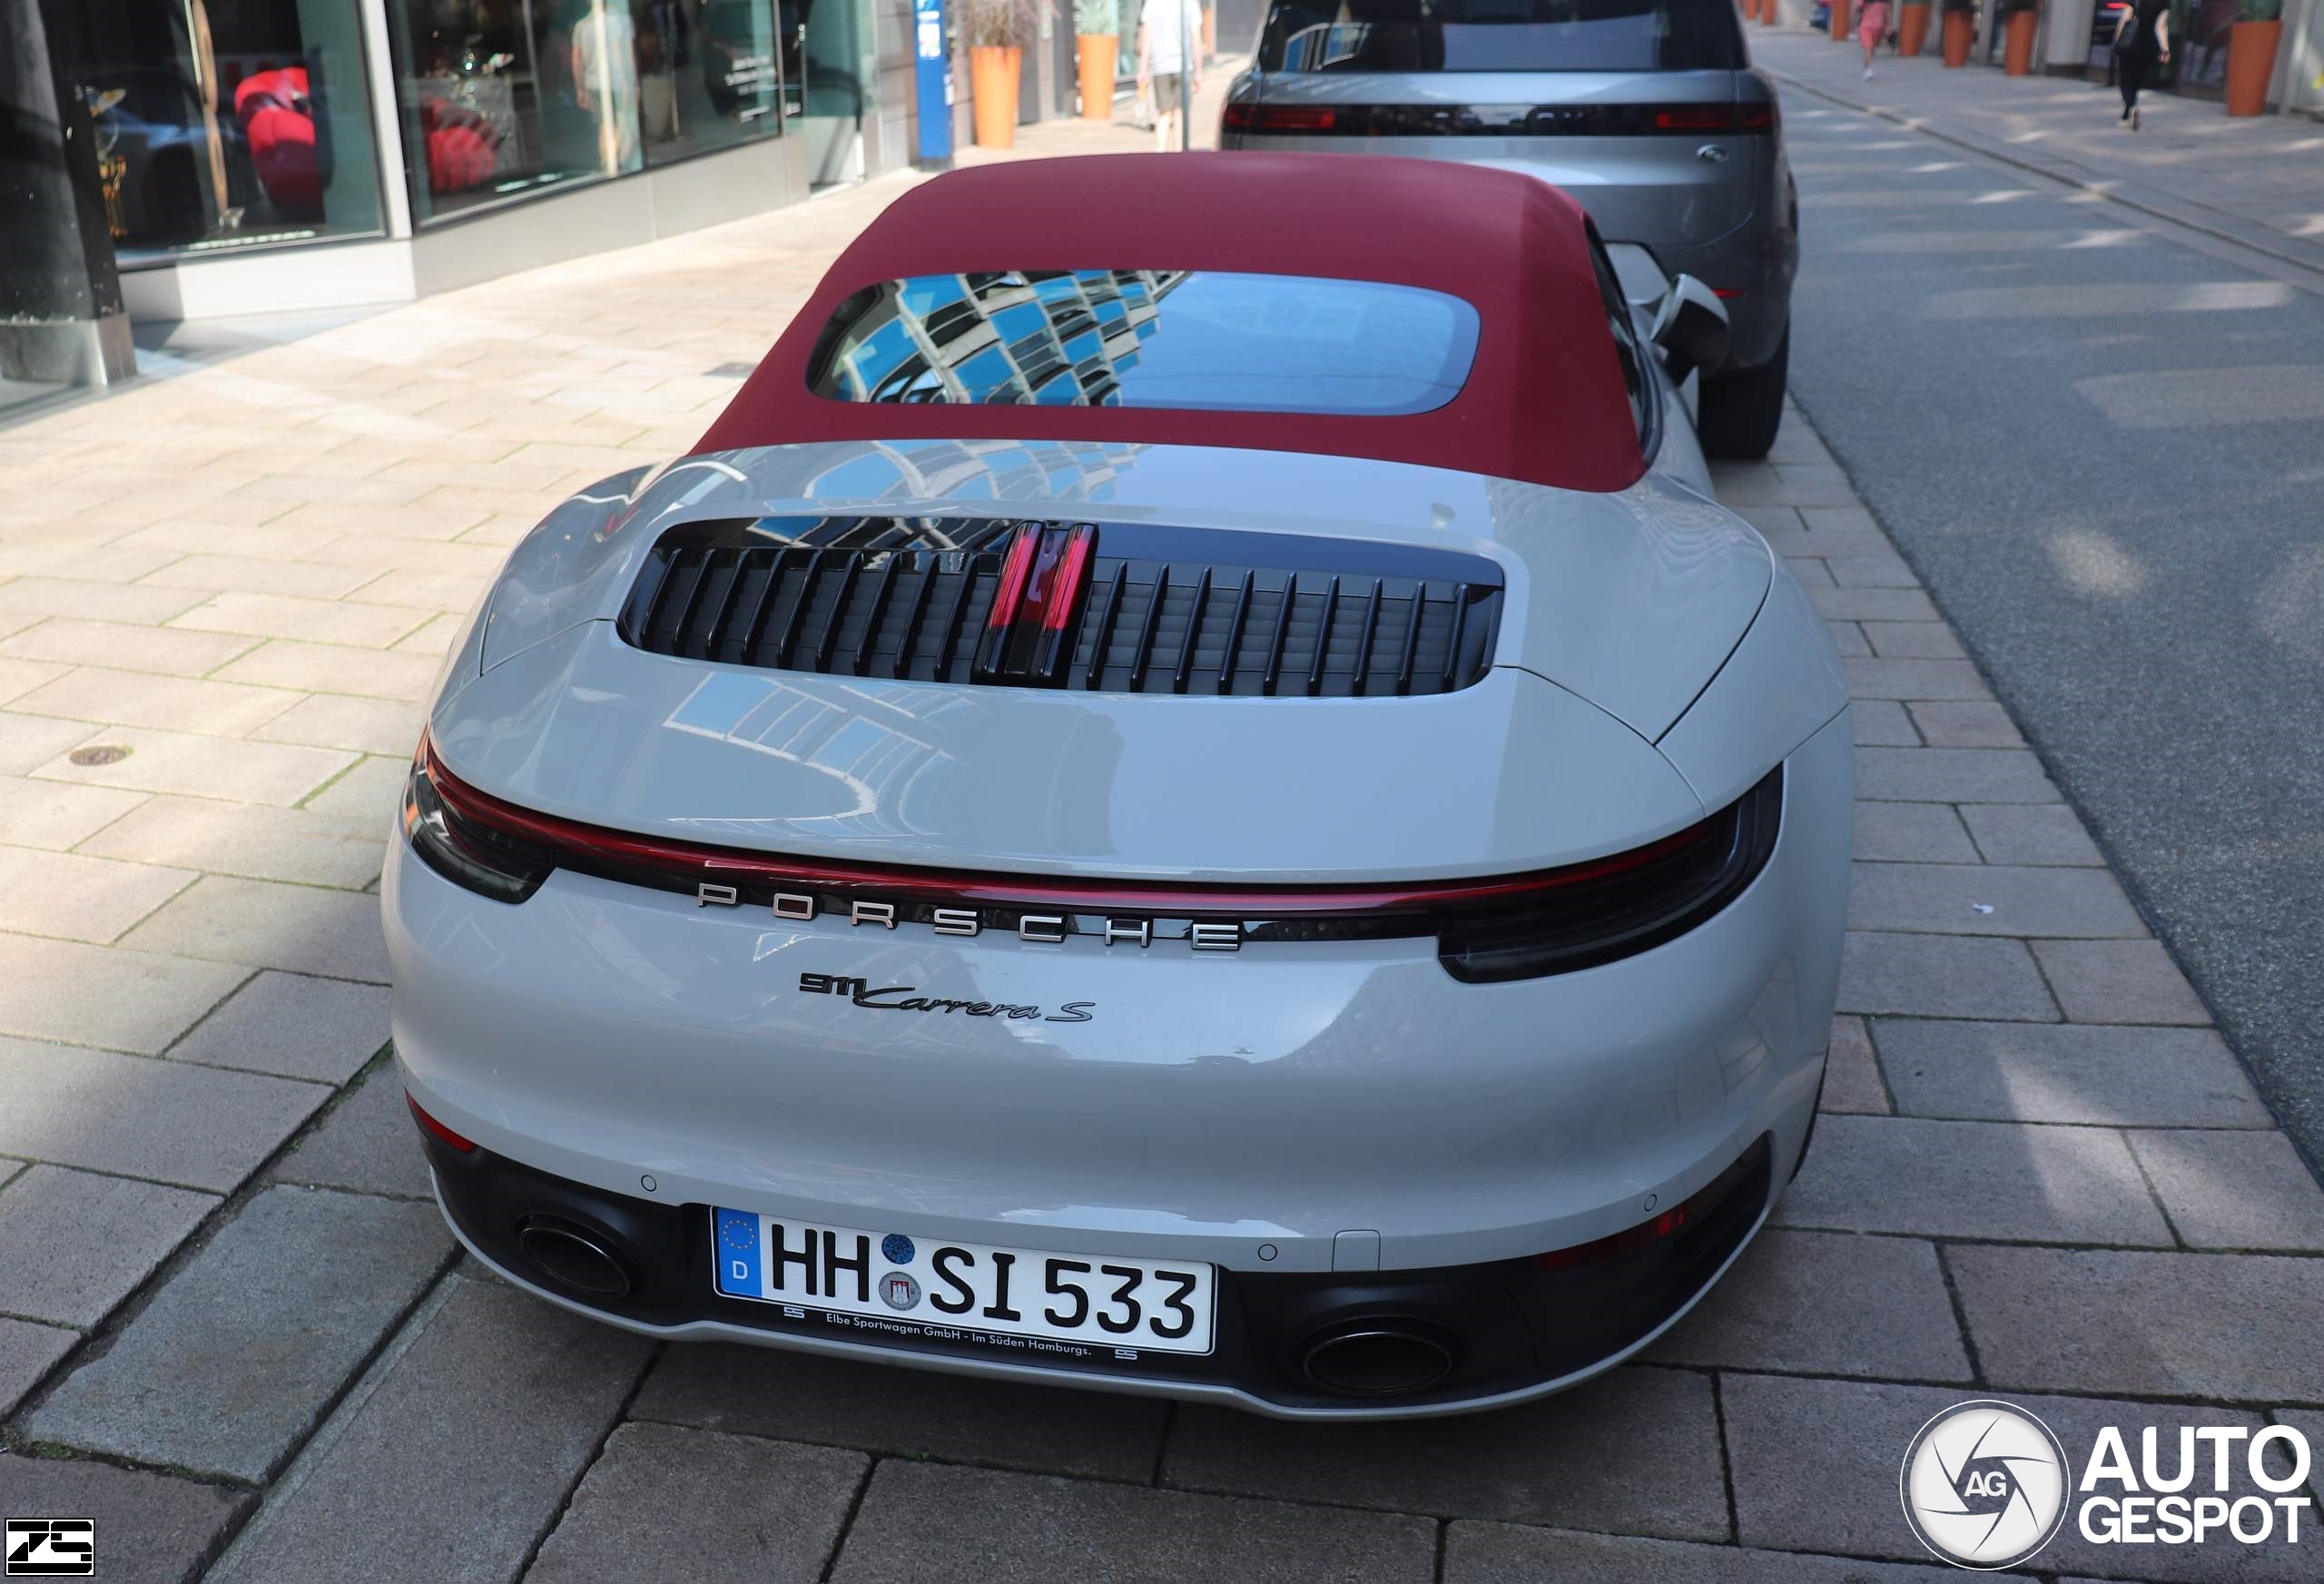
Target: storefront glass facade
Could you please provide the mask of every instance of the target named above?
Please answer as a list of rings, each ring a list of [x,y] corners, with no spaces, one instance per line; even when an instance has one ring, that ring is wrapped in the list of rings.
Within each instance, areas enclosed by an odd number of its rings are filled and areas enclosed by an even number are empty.
[[[422,224],[550,187],[615,176],[781,133],[784,106],[776,0],[390,0],[389,12],[404,144],[415,220]]]
[[[69,9],[96,136],[106,215],[118,255],[127,261],[247,246],[377,234],[384,229],[358,0],[82,0]]]

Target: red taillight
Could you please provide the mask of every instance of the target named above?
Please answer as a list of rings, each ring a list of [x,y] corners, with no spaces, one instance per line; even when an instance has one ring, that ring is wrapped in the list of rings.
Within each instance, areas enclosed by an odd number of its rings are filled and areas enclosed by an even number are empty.
[[[1222,119],[1225,129],[1231,132],[1296,133],[1301,132],[1329,132],[1335,128],[1338,112],[1332,106],[1275,105],[1233,103],[1226,106]]]
[[[1745,295],[1745,289],[1726,287],[1713,289],[1717,297],[1724,300],[1730,300]]]
[[[408,1091],[407,1102],[418,1124],[425,1133],[460,1153],[471,1153],[478,1147],[474,1142],[458,1134],[428,1113]]]
[[[1779,113],[1772,102],[1662,105],[1652,110],[1653,130],[1664,133],[1690,133],[1766,132],[1775,129]]]

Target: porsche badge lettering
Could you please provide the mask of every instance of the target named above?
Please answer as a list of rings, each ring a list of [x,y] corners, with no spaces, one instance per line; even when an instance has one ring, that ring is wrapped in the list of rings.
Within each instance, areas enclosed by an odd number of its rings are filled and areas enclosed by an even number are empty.
[[[974,939],[990,930],[1012,933],[1024,942],[1056,945],[1082,936],[1109,948],[1120,945],[1147,949],[1180,942],[1195,951],[1236,951],[1245,942],[1245,924],[1230,921],[978,909],[856,899],[836,899],[811,892],[774,891],[770,903],[773,915],[787,921],[808,922],[825,916],[845,920],[852,926],[894,930],[905,925],[924,925],[939,935]],[[698,906],[739,907],[752,903],[740,886],[702,881],[696,891]]]
[[[915,985],[873,987],[865,979],[814,973],[801,973],[798,987],[801,993],[846,996],[857,1008],[963,1014],[970,1017],[997,1017],[1018,1020],[1036,1019],[1068,1023],[1093,1021],[1094,1001],[1068,1001],[1051,1013],[1038,1005],[1014,1004],[917,995]]]

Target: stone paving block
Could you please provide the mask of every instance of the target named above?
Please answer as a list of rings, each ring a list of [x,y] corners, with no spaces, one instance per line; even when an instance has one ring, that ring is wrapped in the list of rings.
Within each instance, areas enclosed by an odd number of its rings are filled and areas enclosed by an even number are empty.
[[[376,650],[328,644],[275,640],[232,663],[219,674],[222,677],[280,687],[414,703],[423,700],[441,665],[437,656],[396,652],[383,645]],[[425,621],[425,613],[413,613],[422,618],[409,625],[414,631]]]
[[[341,1085],[361,1068],[389,1039],[389,990],[384,987],[272,971],[259,973],[167,1052],[172,1058]]]
[[[1891,555],[1862,555],[1830,557],[1827,563],[1836,585],[1841,586],[1918,589],[1919,580],[1901,556]]]
[[[33,1388],[34,1384],[81,1337],[74,1331],[0,1316],[0,1416],[5,1416]],[[16,1510],[13,1502],[6,1504],[11,1511]]]
[[[129,748],[129,755],[110,764],[74,766],[61,753],[32,772],[35,777],[146,792],[180,792],[196,796],[287,806],[295,804],[356,761],[354,754],[297,745],[267,743],[134,727],[98,727],[90,733],[103,744]]]
[[[1863,1114],[1888,1114],[1892,1108],[1863,1018],[1843,1014],[1835,1016],[1827,1052],[1827,1065],[1818,1109],[1829,1113]]]
[[[2324,1252],[2324,1194],[2289,1137],[2279,1131],[2152,1130],[2128,1134],[2129,1142],[2182,1242],[2197,1248]]]
[[[214,1195],[37,1164],[0,1188],[0,1312],[84,1330],[94,1326],[156,1268],[222,1199]]]
[[[2068,938],[2142,938],[2147,930],[2112,874],[2101,870],[2024,867],[1981,864],[1896,863],[1856,861],[1848,908],[1850,928],[1861,930]]]
[[[367,580],[358,570],[310,562],[241,555],[196,554],[182,556],[140,580],[141,585],[298,596],[326,600],[340,599]]]
[[[448,652],[465,618],[465,613],[458,615],[447,613],[439,615],[393,645],[397,652],[423,653],[440,659]]]
[[[411,752],[379,756],[361,762],[307,801],[307,813],[319,813],[359,827],[367,823],[383,836],[395,828],[395,815],[404,802],[404,783],[411,778]]]
[[[241,737],[297,703],[299,695],[284,689],[84,665],[13,700],[8,707],[20,713],[54,715],[121,725],[192,732],[224,737]]]
[[[1874,652],[1881,657],[1960,660],[1967,658],[1960,644],[1946,623],[1935,620],[1915,621],[1867,621],[1862,629]]]
[[[1778,1225],[1944,1237],[2170,1246],[2173,1240],[2120,1133],[2110,1129],[1840,1115],[1823,1118],[1804,1167],[1774,1215]]]
[[[116,939],[196,879],[191,871],[116,861],[80,854],[0,846],[0,930],[103,944]]]
[[[144,801],[144,795],[108,788],[86,787],[0,775],[0,844],[62,851],[77,845]]]
[[[2271,1415],[2276,1422],[2300,1430],[2311,1449],[2311,1469],[2310,1488],[2318,1494],[2319,1509],[2324,1509],[2324,1411],[2278,1408]]]
[[[1722,1403],[1740,1544],[1747,1548],[1797,1549],[1926,1562],[1930,1558],[1907,1528],[1898,1500],[1899,1463],[1913,1436],[1930,1418],[1963,1401],[1995,1394],[2037,1416],[2056,1434],[2077,1471],[2086,1463],[2101,1427],[2122,1430],[2135,1460],[2142,1426],[2260,1425],[2259,1415],[2233,1409],[2124,1402],[1959,1386],[1922,1386],[1729,1373],[1722,1378]],[[2111,1578],[2186,1581],[2190,1584],[2314,1584],[2313,1552],[2307,1547],[2137,1546],[2134,1550],[2084,1541],[2071,1520],[2031,1565],[2043,1573],[2078,1571]],[[2104,1310],[2084,1322],[2076,1310],[2060,1308],[2050,1317],[2053,1327],[2105,1327]]]
[[[23,1424],[34,1439],[253,1481],[266,1479],[446,1260],[452,1244],[432,1205],[280,1185],[250,1200],[123,1329],[108,1353],[74,1371]]]
[[[69,674],[68,668],[61,665],[9,658],[0,657],[0,703],[8,703],[14,708],[13,701],[34,694],[56,680]],[[33,710],[31,713],[62,713],[66,712],[49,710]]]
[[[338,599],[317,599],[279,595],[230,592],[216,595],[171,622],[177,630],[220,632],[315,644],[383,649],[426,620],[430,612],[412,607],[359,605]]]
[[[1926,659],[1886,659],[1876,657],[1844,661],[1851,698],[1898,700],[1986,700],[1991,697],[1974,665],[1965,661]]]
[[[417,741],[424,713],[420,703],[334,694],[310,695],[251,733],[259,740],[304,743],[380,754],[409,753]],[[398,645],[419,649],[417,640],[425,635],[434,641],[425,652],[440,657],[453,629],[428,625]]]
[[[331,1094],[325,1087],[271,1077],[62,1045],[0,1038],[0,1091],[10,1102],[0,1107],[0,1151],[68,1165],[224,1193],[241,1181]]]
[[[830,1577],[832,1584],[1179,1584],[1190,1579],[1232,1580],[1236,1584],[1424,1584],[1435,1577],[1436,1524],[1419,1517],[1337,1510],[1024,1474],[891,1461],[877,1467]]]
[[[385,856],[385,827],[314,812],[162,794],[106,829],[84,846],[87,852],[257,879],[349,889],[364,887],[379,875]]]
[[[1857,754],[1857,796],[1870,800],[1931,801],[1960,803],[2058,803],[2062,798],[2029,750],[1933,748],[1868,748]]]
[[[1968,802],[1958,810],[1987,862],[2024,865],[2103,866],[2104,860],[2073,809],[2062,803],[2042,804]]]
[[[1965,1382],[1972,1376],[1932,1244],[1915,1239],[1768,1228],[1708,1296],[1649,1352],[1656,1360],[1678,1363],[1805,1373]]]
[[[631,1411],[635,1418],[794,1441],[844,1446],[882,1454],[940,1459],[1104,1479],[1144,1481],[1151,1476],[1169,1411],[1165,1403],[726,1344],[686,1343],[665,1349]]]
[[[1940,1584],[1959,1575],[1945,1568],[1874,1563],[1854,1559],[1465,1521],[1447,1528],[1442,1584]],[[1981,1576],[2026,1584],[2029,1575],[1986,1573]]]
[[[123,944],[140,949],[383,984],[389,978],[378,900],[362,894],[212,875],[205,876],[123,938]]]
[[[1827,619],[1866,621],[1934,621],[1940,618],[1925,593],[1916,587],[1902,588],[1856,586],[1809,588],[1810,599]]]
[[[270,1169],[270,1179],[433,1201],[432,1177],[409,1107],[399,1070],[390,1062],[373,1070],[317,1127]]]
[[[218,1002],[243,976],[243,969],[146,952],[0,933],[0,1033],[83,1041],[125,1050],[157,1052]]]
[[[1947,1256],[1985,1378],[1999,1387],[2284,1403],[2324,1403],[2324,1350],[2316,1345],[2317,1315],[2324,1313],[2324,1260],[2278,1255],[1959,1246]]]
[[[1830,623],[1829,626],[1837,649],[1843,658],[1866,658],[1871,656],[1871,649],[1860,628],[1854,623]]]
[[[162,623],[200,604],[204,596],[199,592],[54,577],[22,576],[0,582],[0,613],[18,613],[133,624]]]
[[[524,1576],[526,1584],[599,1584],[625,1578],[662,1584],[820,1584],[872,1460],[859,1453],[648,1423],[618,1425],[574,1493],[569,1507]]]
[[[1873,746],[1919,747],[1923,742],[1901,703],[1894,701],[1857,700],[1851,704],[1855,741],[1859,747]]]
[[[464,613],[475,605],[482,591],[483,580],[458,573],[430,573],[401,569],[390,571],[358,589],[350,596],[356,601],[428,609],[442,613]]]
[[[2053,1021],[2059,1015],[2028,949],[2022,941],[1980,937],[1851,931],[1845,941],[1838,1005],[1840,1011]]]
[[[1308,1423],[1265,1419],[1220,1408],[1183,1406],[1170,1433],[1161,1482],[1179,1488],[1323,1504],[1519,1521],[1689,1539],[1724,1540],[1729,1531],[1710,1382],[1691,1372],[1630,1365],[1553,1398],[1484,1415],[1367,1423]]]
[[[1812,589],[1820,586],[1830,586],[1833,581],[1831,572],[1824,561],[1811,556],[1789,556],[1785,557],[1785,563],[1794,578],[1804,587]]]
[[[511,1287],[452,1273],[409,1319],[272,1489],[264,1505],[208,1578],[208,1584],[496,1584],[509,1579],[550,1524],[618,1414],[651,1351],[651,1343],[536,1301]],[[634,1577],[659,1579],[653,1569]]]
[[[1881,1018],[1872,1023],[1884,1072],[1901,1112],[1925,1117],[2109,1126],[2270,1128],[2275,1125],[2245,1071],[2214,1030],[2207,1028],[2140,1028]]]
[[[1980,857],[1953,808],[1940,803],[1860,802],[1856,804],[1855,855],[1859,861],[1922,863],[1977,863]]]
[[[94,1520],[96,1577],[111,1584],[192,1584],[237,1518],[254,1500],[248,1494],[212,1484],[78,1459],[33,1458],[0,1451],[0,1487],[9,1516],[77,1516]]]
[[[1932,747],[1969,748],[2024,748],[2024,741],[2005,711],[1997,703],[1968,701],[1911,703],[1906,706],[1925,742]]]
[[[57,758],[105,729],[99,724],[0,712],[0,773],[17,777]]]
[[[2066,1017],[2076,1023],[2208,1026],[2211,1017],[2159,940],[2142,939],[2110,940],[2037,940],[2031,946]]]
[[[0,655],[188,676],[202,676],[253,646],[257,640],[241,635],[186,632],[154,625],[56,617],[44,620],[0,642]]]

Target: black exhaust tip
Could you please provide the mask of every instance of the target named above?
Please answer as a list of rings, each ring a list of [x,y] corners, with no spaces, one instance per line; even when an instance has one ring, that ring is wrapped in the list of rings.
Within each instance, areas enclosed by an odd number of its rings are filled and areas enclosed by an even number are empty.
[[[629,1266],[599,1235],[568,1222],[534,1215],[517,1224],[517,1244],[535,1266],[556,1285],[597,1299],[618,1299],[630,1294],[634,1284]]]
[[[1450,1334],[1424,1323],[1393,1317],[1351,1322],[1319,1332],[1306,1343],[1301,1357],[1302,1371],[1315,1386],[1349,1395],[1384,1396],[1421,1392],[1446,1378],[1458,1363],[1458,1343]]]

